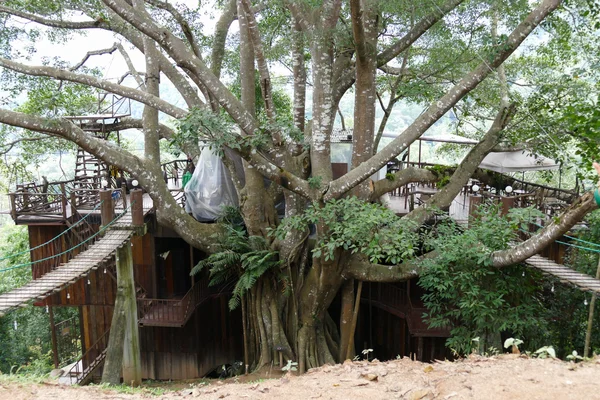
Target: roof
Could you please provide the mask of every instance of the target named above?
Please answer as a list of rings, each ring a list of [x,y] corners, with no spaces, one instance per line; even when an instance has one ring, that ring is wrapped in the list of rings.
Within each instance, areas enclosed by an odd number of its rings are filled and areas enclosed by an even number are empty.
[[[332,131],[330,139],[331,144],[332,143],[351,143],[352,141],[353,129],[348,129],[344,130],[339,128],[334,128]]]
[[[511,152],[493,152],[488,154],[481,163],[479,167],[501,173],[512,172],[551,170],[557,169],[561,166],[555,162],[555,161],[540,155],[536,155],[527,151],[515,151]]]
[[[479,141],[477,140],[467,138],[457,135],[449,133],[440,134],[426,133],[417,140],[432,142],[438,142],[459,144],[472,145],[479,143]],[[383,133],[383,137],[390,138],[396,138],[400,134],[394,133],[388,133]]]

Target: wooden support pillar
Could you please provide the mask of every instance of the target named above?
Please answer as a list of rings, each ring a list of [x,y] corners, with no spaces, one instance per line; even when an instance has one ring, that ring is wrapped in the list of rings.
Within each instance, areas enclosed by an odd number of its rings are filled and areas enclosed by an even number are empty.
[[[503,216],[507,215],[510,209],[514,208],[515,204],[515,198],[513,197],[502,197],[501,200],[502,205],[501,214]]]
[[[71,215],[74,216],[77,214],[76,203],[76,196],[74,192],[71,192],[70,195],[70,201],[71,211]]]
[[[13,219],[15,222],[17,218],[16,199],[16,195],[13,193],[12,193],[8,196],[10,197],[11,211],[10,211],[12,219]]]
[[[67,195],[64,182],[60,184],[61,192],[61,199],[62,213],[63,219],[67,220],[67,203],[68,203],[67,199]]]
[[[127,186],[125,181],[123,181],[120,188],[123,201],[123,208],[126,209],[127,207]]]
[[[123,354],[123,383],[133,386],[140,386],[142,377],[140,345],[139,338],[138,317],[133,268],[133,259],[130,242],[128,240],[124,246],[118,249],[117,254],[117,280],[124,286],[126,299],[125,304],[125,336]]]
[[[57,345],[57,341],[55,324],[53,312],[53,307],[48,305],[47,304],[50,323],[52,348],[54,368],[56,369],[59,368],[58,350]]]
[[[100,201],[102,202],[101,209],[101,222],[102,226],[106,226],[109,223],[114,219],[114,210],[112,198],[110,190],[100,190]]]
[[[135,226],[141,226],[144,224],[143,205],[143,201],[142,190],[138,189],[130,190],[131,200],[132,224]]]
[[[137,313],[137,304],[136,300],[133,273],[133,261],[130,242],[128,241],[117,250],[117,292],[104,369],[102,378],[102,382],[116,385],[120,383],[121,371],[123,375],[123,382],[128,385],[137,386],[141,384],[141,360]]]
[[[474,196],[469,196],[469,216],[474,217],[476,214],[478,208],[482,203],[483,199],[482,196],[472,195]]]

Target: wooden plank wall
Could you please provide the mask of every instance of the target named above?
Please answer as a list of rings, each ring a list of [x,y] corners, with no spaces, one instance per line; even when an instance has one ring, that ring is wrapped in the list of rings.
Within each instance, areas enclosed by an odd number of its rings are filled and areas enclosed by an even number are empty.
[[[31,225],[28,227],[29,233],[29,244],[30,248],[36,247],[52,239],[61,233],[66,227],[55,225],[47,226]],[[66,249],[65,244],[64,235],[59,239],[30,252],[31,261],[40,260],[61,252]],[[33,279],[37,279],[46,273],[51,271],[58,262],[55,258],[32,265],[32,273]]]
[[[131,239],[134,264],[134,278],[137,284],[142,287],[148,297],[156,297],[156,281],[155,260],[154,237],[149,233],[148,233],[142,237],[135,236]]]
[[[204,376],[217,366],[237,360],[243,360],[243,343],[240,311],[229,312],[227,305],[228,297],[222,296],[200,306],[188,322],[183,328],[144,327],[140,328],[140,338],[142,354],[142,374],[144,379],[155,379],[159,380],[176,379],[190,379]]]
[[[355,348],[358,355],[365,349],[371,348],[375,351],[369,356],[371,358],[375,357],[381,360],[385,360],[394,359],[398,356],[408,356],[411,351],[409,337],[410,337],[405,319],[399,317],[374,306],[370,308],[367,302],[363,302],[360,309],[355,342]],[[369,335],[369,328],[371,331]]]

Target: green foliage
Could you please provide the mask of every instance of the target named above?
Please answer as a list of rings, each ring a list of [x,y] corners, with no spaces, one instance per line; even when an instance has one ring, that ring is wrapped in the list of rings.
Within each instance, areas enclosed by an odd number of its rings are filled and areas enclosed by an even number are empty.
[[[571,354],[567,355],[566,359],[570,361],[579,362],[577,361],[582,361],[585,359],[581,356],[580,356],[576,350],[573,350],[573,352]]]
[[[36,376],[48,373],[53,368],[51,352],[51,338],[49,318],[45,308],[29,306],[12,311],[0,319],[0,372],[5,373],[13,372],[23,374]],[[6,268],[29,261],[29,253],[25,250],[29,248],[27,229],[23,226],[4,226],[0,232],[0,257],[25,251],[24,253],[16,257],[0,260],[0,268]],[[0,273],[0,294],[26,284],[31,278],[31,270],[27,268],[19,268]],[[76,315],[78,310],[72,307],[57,307],[54,314],[56,322],[58,322]]]
[[[230,210],[222,222],[226,232],[219,239],[219,249],[200,262],[192,269],[191,274],[197,274],[207,268],[209,269],[211,286],[218,285],[233,279],[237,279],[229,304],[230,309],[238,308],[242,296],[253,287],[257,280],[269,271],[277,269],[281,264],[278,258],[278,253],[270,249],[265,238],[260,236],[249,236],[242,226],[230,224],[235,220]]]
[[[430,327],[450,327],[452,336],[447,340],[447,345],[459,354],[469,354],[480,345],[472,341],[473,337],[488,337],[503,332],[509,332],[521,337],[544,328],[543,311],[537,284],[520,266],[497,269],[492,266],[490,254],[494,251],[508,248],[520,228],[539,215],[539,211],[531,209],[514,209],[504,218],[500,217],[498,206],[484,205],[479,209],[479,217],[471,222],[468,230],[450,220],[435,227],[427,237],[426,245],[437,252],[436,257],[423,260],[423,271],[418,282],[427,292],[422,298],[428,310],[427,318]]]
[[[298,363],[291,360],[288,360],[287,364],[281,368],[281,371],[297,371],[297,369]]]
[[[504,348],[508,348],[514,346],[518,347],[519,345],[523,344],[523,341],[519,339],[513,338],[509,338],[504,341]]]
[[[544,317],[548,322],[548,335],[545,342],[553,344],[559,358],[565,358],[575,349],[582,355],[584,347],[586,328],[588,319],[590,295],[576,288],[562,284],[557,278],[549,277],[543,279],[543,301],[546,306]],[[599,261],[598,253],[576,248],[569,248],[563,263],[567,266],[587,275],[595,276]],[[588,227],[572,234],[586,241],[600,244],[600,210],[596,210],[587,215],[585,222]],[[600,312],[596,303],[590,347],[590,352],[600,353]],[[584,244],[587,247],[592,247]]]
[[[453,174],[457,167],[453,166],[436,165],[432,166],[426,167],[426,169],[430,170],[438,179],[435,186],[439,189],[445,186],[451,182],[451,178]]]
[[[308,180],[309,186],[314,189],[318,189],[321,187],[322,181],[322,177],[320,176],[312,176],[314,177],[309,177]]]
[[[306,230],[310,224],[321,224],[327,227],[327,232],[320,236],[313,250],[313,257],[323,257],[326,261],[335,259],[337,250],[347,250],[353,254],[359,252],[367,256],[371,262],[396,264],[413,257],[418,245],[419,235],[415,233],[415,226],[397,217],[393,211],[380,205],[364,202],[355,197],[329,201],[323,205],[313,204],[302,214],[284,219],[274,233],[278,239],[283,239],[290,230]]]
[[[534,354],[538,358],[548,358],[548,357],[552,358],[556,358],[556,354],[554,348],[551,346],[543,346],[535,351]]]

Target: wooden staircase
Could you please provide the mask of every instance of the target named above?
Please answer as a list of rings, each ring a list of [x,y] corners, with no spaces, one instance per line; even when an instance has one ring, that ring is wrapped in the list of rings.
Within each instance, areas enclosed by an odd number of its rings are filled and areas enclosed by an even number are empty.
[[[62,380],[64,383],[82,385],[90,383],[94,376],[94,374],[99,368],[103,366],[106,357],[110,328],[72,365],[72,366],[66,373]]]
[[[201,280],[194,285],[185,295],[183,298],[175,299],[169,299],[137,298],[138,306],[138,320],[140,326],[179,327],[183,327],[192,316],[196,308],[209,299],[231,293],[231,285],[229,281],[222,285],[208,287],[208,280]]]

